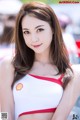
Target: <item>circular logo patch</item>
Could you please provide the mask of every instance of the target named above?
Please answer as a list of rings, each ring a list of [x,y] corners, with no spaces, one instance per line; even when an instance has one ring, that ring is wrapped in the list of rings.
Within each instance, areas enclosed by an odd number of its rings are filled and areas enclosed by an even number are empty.
[[[23,84],[22,83],[19,83],[18,85],[17,83],[16,90],[21,90],[23,88]]]

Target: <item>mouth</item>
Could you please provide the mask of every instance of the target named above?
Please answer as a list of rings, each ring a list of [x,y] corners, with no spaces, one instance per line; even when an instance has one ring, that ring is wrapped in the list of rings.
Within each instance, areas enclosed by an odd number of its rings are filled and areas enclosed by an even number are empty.
[[[41,46],[42,44],[43,43],[36,45],[31,45],[35,48],[37,48]]]

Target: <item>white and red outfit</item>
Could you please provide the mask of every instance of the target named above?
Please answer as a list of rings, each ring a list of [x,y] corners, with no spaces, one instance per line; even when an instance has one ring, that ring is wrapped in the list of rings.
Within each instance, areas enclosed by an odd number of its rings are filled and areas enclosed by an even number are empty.
[[[56,78],[52,78],[39,76],[28,74],[27,75],[18,81],[14,84],[13,91],[15,106],[15,120],[17,120],[18,117],[23,115],[30,114],[39,113],[50,112],[54,112],[56,109],[62,97],[63,93],[62,82],[61,82],[63,75],[59,76],[61,77],[57,79]]]

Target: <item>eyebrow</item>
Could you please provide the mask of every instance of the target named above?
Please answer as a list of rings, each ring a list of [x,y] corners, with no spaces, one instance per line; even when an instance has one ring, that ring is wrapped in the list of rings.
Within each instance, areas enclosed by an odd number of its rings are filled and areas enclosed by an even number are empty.
[[[36,29],[40,27],[43,27],[45,25],[39,25],[34,28]],[[23,28],[23,30],[30,30],[27,28]]]

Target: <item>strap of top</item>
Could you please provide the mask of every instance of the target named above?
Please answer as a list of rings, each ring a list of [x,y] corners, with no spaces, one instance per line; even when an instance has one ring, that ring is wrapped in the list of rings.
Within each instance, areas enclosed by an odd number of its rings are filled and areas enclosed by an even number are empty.
[[[63,81],[62,80],[64,76],[64,74],[62,74],[59,79],[58,79],[61,84],[63,84]]]

